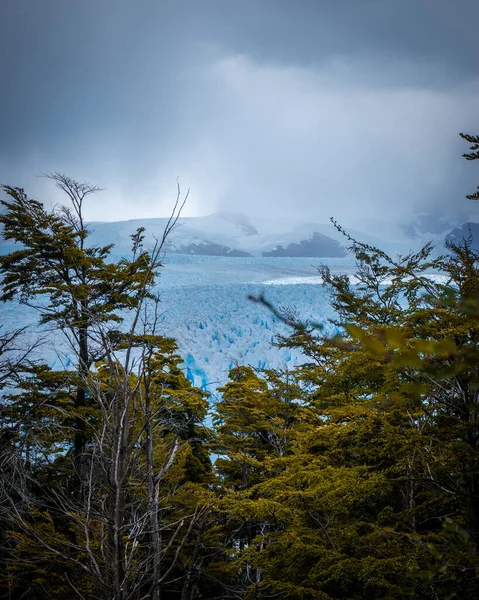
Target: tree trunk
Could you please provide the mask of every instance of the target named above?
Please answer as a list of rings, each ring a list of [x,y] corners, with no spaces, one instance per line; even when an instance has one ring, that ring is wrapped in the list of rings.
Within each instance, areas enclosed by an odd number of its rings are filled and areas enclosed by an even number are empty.
[[[89,371],[88,338],[88,328],[85,326],[81,326],[78,331],[79,345],[78,384],[75,400],[75,410],[80,411],[85,408],[86,404],[87,395],[85,387]],[[75,422],[74,445],[74,465],[75,471],[74,476],[75,490],[75,494],[79,494],[82,486],[82,480],[84,459],[83,460],[86,443],[86,424],[85,420],[82,416],[76,415]]]
[[[148,506],[152,565],[151,570],[153,582],[153,589],[151,595],[151,600],[160,600],[161,591],[158,583],[161,577],[161,548],[162,544],[159,526],[158,491],[159,482],[155,482],[153,451],[153,442],[150,405],[149,395],[147,391],[146,398],[145,414],[146,422],[145,427],[146,439],[146,458],[148,474]]]

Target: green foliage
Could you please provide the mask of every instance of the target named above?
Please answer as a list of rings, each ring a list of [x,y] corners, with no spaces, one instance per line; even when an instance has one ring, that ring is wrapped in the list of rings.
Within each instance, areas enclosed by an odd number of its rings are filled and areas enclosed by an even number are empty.
[[[476,577],[479,504],[478,411],[479,256],[468,241],[449,247],[449,255],[431,258],[431,247],[394,260],[378,249],[351,240],[351,250],[357,259],[359,284],[352,286],[347,276],[333,275],[325,266],[320,269],[338,316],[333,322],[344,333],[333,340],[297,322],[292,336],[281,343],[302,349],[310,360],[288,377],[288,385],[295,391],[285,453],[273,452],[261,433],[282,409],[270,405],[270,374],[258,375],[248,368],[234,369],[215,412],[221,458],[216,463],[225,492],[218,509],[228,516],[238,551],[225,556],[220,570],[241,597],[329,598],[333,599],[400,598],[432,599],[477,596],[479,585]],[[426,275],[434,270],[443,278]]]
[[[460,137],[470,144],[470,152],[463,154],[463,156],[465,159],[470,161],[479,159],[479,136],[472,135],[460,133]],[[479,185],[477,191],[470,195],[467,195],[466,198],[470,200],[479,200]]]
[[[142,250],[143,229],[134,234],[131,260],[111,261],[111,246],[88,246],[89,232],[83,221],[82,202],[95,188],[56,174],[53,181],[69,196],[73,207],[48,211],[17,188],[4,188],[11,200],[2,202],[6,210],[0,216],[4,238],[17,242],[22,248],[0,259],[3,302],[16,299],[38,309],[41,323],[55,325],[66,334],[74,352],[73,367],[61,373],[30,359],[28,349],[16,361],[2,360],[1,381],[5,389],[1,407],[2,441],[6,442],[0,456],[2,475],[0,482],[2,562],[6,575],[2,582],[9,594],[38,598],[65,597],[73,592],[82,597],[97,597],[126,600],[139,594],[158,599],[161,587],[177,580],[180,565],[193,574],[198,568],[194,538],[201,539],[212,497],[205,487],[212,477],[207,442],[211,434],[203,424],[207,407],[207,394],[191,385],[183,372],[175,341],[157,335],[157,300],[151,292],[160,266],[161,240],[150,255]],[[10,353],[18,332],[4,337],[3,345]],[[176,221],[174,212],[165,231],[164,240]],[[121,329],[125,310],[130,312],[128,327]],[[196,586],[197,574],[188,578]]]
[[[9,598],[66,598],[74,591],[78,597],[123,600],[269,599],[312,600],[445,600],[479,596],[479,254],[469,240],[449,245],[444,256],[435,256],[431,245],[396,258],[346,235],[357,266],[354,286],[348,276],[333,274],[324,264],[319,269],[337,315],[332,322],[341,334],[331,339],[313,323],[303,324],[292,311],[280,312],[261,298],[256,298],[292,327],[292,334],[276,343],[302,350],[306,362],[292,372],[258,371],[245,365],[232,369],[212,412],[213,428],[206,427],[209,395],[193,386],[185,376],[175,341],[158,335],[155,318],[158,306],[151,293],[160,259],[142,250],[143,229],[133,235],[131,260],[111,261],[111,246],[87,247],[89,232],[82,219],[82,201],[96,189],[55,174],[54,181],[69,195],[73,208],[49,212],[17,188],[3,188],[10,197],[0,218],[5,236],[22,246],[0,260],[4,302],[14,298],[39,308],[41,321],[69,331],[77,345],[77,367],[61,373],[31,359],[28,348],[9,358],[22,331],[0,335],[1,453],[0,561],[4,569],[0,584]],[[467,160],[478,159],[479,138],[460,134],[471,146]],[[125,330],[121,317],[129,310],[134,324]]]
[[[65,328],[86,326],[111,320],[120,321],[119,311],[125,308],[133,308],[138,301],[138,295],[144,286],[145,280],[153,277],[149,255],[143,251],[137,252],[141,245],[141,233],[133,244],[135,252],[131,261],[124,259],[116,263],[108,261],[113,245],[88,247],[86,243],[90,232],[67,208],[56,212],[48,212],[41,203],[28,198],[22,189],[3,186],[11,201],[0,200],[5,210],[0,215],[0,222],[3,226],[3,237],[21,245],[20,249],[0,258],[0,272],[3,276],[1,301],[18,298],[21,302],[39,307],[42,322],[54,322]],[[38,304],[38,298],[43,296],[48,299],[48,304]]]

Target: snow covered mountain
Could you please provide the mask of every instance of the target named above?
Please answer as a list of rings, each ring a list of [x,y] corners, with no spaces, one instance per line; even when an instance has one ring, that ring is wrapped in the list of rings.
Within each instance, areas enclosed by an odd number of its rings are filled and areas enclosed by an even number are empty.
[[[471,222],[467,222],[458,227],[452,230],[446,237],[446,242],[460,243],[463,239],[467,239],[472,238],[472,242],[471,247],[475,250],[479,250],[479,223]]]
[[[345,247],[348,243],[345,237],[331,224],[312,223],[294,224],[280,220],[251,218],[239,213],[220,213],[204,217],[181,218],[178,227],[171,233],[165,249],[168,254],[239,257],[256,256],[325,258],[346,256]],[[114,222],[96,222],[89,224],[93,232],[92,240],[96,242],[107,239],[114,240],[117,249],[126,250],[130,245],[130,235],[143,226],[146,230],[145,244],[147,248],[154,243],[154,239],[161,236],[167,221],[164,217],[157,219],[142,219]],[[389,245],[385,241],[355,230],[348,232],[355,238],[384,247]]]

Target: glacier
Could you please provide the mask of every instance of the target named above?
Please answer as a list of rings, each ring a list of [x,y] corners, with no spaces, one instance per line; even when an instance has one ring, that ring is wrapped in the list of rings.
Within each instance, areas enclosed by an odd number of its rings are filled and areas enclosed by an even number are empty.
[[[315,267],[321,262],[328,265],[333,273],[347,273],[354,283],[355,260],[350,257],[318,260],[306,258],[258,257],[230,257],[166,255],[156,291],[161,297],[161,323],[158,331],[161,335],[176,338],[187,377],[196,385],[215,395],[217,389],[227,382],[229,369],[238,365],[249,365],[257,369],[272,368],[289,370],[304,362],[305,358],[299,350],[279,348],[273,344],[278,335],[287,335],[292,330],[262,305],[249,300],[249,296],[263,296],[275,306],[294,310],[302,321],[320,323],[326,332],[335,333],[329,320],[333,315],[327,287],[323,285]],[[60,332],[37,326],[38,314],[35,310],[15,302],[2,304],[2,320],[6,327],[28,327],[27,332],[30,342],[40,336],[47,337],[46,342],[38,351],[39,356],[54,368],[66,368],[73,359],[64,337]]]
[[[161,299],[160,335],[176,338],[188,378],[196,385],[212,393],[227,381],[229,369],[238,365],[248,365],[260,369],[267,368],[292,369],[305,360],[299,351],[272,346],[277,336],[286,334],[291,330],[265,307],[247,298],[263,294],[274,306],[294,309],[302,320],[322,323],[328,328],[328,318],[332,316],[327,289],[322,285],[311,259],[250,257],[239,258],[198,256],[171,255],[165,257],[157,289]],[[2,321],[6,327],[28,327],[26,334],[30,342],[42,336],[46,340],[36,353],[54,368],[66,368],[73,359],[62,332],[37,326],[38,312],[14,301],[2,304]],[[349,259],[329,259],[328,263],[333,271],[352,272],[355,263]]]
[[[273,306],[293,309],[302,321],[313,321],[332,331],[329,320],[333,315],[327,288],[323,286],[316,267],[320,264],[327,264],[332,272],[353,275],[355,268],[354,258],[264,256],[263,252],[290,244],[299,245],[316,231],[338,241],[345,238],[331,225],[288,225],[258,220],[251,221],[242,215],[218,213],[209,217],[189,218],[175,230],[172,239],[173,245],[189,246],[206,241],[245,252],[240,256],[222,256],[183,254],[171,250],[165,254],[157,291],[161,296],[162,307],[160,335],[176,338],[188,378],[196,385],[214,394],[227,380],[229,370],[236,365],[250,365],[255,368],[292,369],[305,360],[299,351],[273,346],[278,335],[287,335],[291,330],[262,305],[253,302],[247,297],[263,295]],[[11,302],[2,305],[2,321],[7,329],[28,326],[26,334],[31,342],[40,336],[46,338],[46,343],[40,347],[39,356],[54,368],[66,368],[73,360],[65,339],[60,332],[37,327],[38,315],[33,309]],[[104,245],[114,241],[111,259],[116,260],[129,254],[130,236],[140,226],[146,226],[145,248],[149,248],[160,237],[166,222],[164,218],[116,222],[92,223],[89,243]],[[385,247],[389,252],[402,251],[406,244],[411,247],[411,240],[385,244],[360,232],[353,232],[359,239]],[[1,241],[0,254],[13,251],[14,245],[8,241]]]

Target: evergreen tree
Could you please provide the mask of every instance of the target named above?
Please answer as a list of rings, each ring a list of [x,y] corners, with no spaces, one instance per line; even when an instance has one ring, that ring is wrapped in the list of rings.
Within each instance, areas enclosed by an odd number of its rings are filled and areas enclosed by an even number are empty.
[[[77,355],[76,371],[56,372],[41,364],[24,365],[15,387],[3,403],[2,425],[12,433],[10,447],[17,466],[6,484],[8,543],[11,559],[6,562],[4,585],[13,593],[38,598],[64,597],[73,589],[78,595],[124,600],[146,594],[155,599],[177,572],[181,559],[188,573],[197,567],[184,555],[209,507],[204,485],[210,476],[209,458],[204,448],[207,432],[201,425],[206,409],[206,395],[192,386],[181,371],[175,343],[158,335],[158,300],[152,292],[161,259],[161,249],[177,218],[178,199],[163,236],[150,255],[142,250],[142,229],[134,235],[131,260],[110,261],[111,246],[90,248],[82,211],[83,199],[95,189],[55,174],[54,179],[72,200],[73,210],[46,211],[40,203],[28,199],[21,189],[5,188],[13,201],[3,201],[7,210],[1,217],[4,237],[23,244],[20,249],[1,259],[4,301],[17,299],[38,308],[42,323],[52,323],[66,333]],[[72,471],[68,446],[73,433],[74,485],[69,485],[69,475]],[[196,579],[192,575],[184,597],[194,598]],[[127,313],[127,328],[118,329]]]
[[[470,144],[470,152],[463,154],[463,157],[467,160],[475,160],[479,159],[479,136],[472,135],[460,133],[460,137]],[[472,200],[479,200],[479,185],[477,191],[470,195],[467,195],[466,198]]]
[[[340,333],[333,339],[287,312],[281,316],[294,330],[277,343],[302,350],[306,362],[292,372],[258,371],[245,366],[233,368],[213,412],[214,431],[204,426],[209,397],[185,378],[175,341],[160,335],[155,281],[161,262],[161,248],[177,217],[178,200],[163,237],[151,254],[142,250],[143,230],[132,235],[132,257],[113,262],[110,246],[89,246],[82,202],[98,189],[55,174],[53,179],[68,196],[73,206],[49,211],[16,188],[3,188],[10,197],[0,218],[4,238],[18,242],[19,249],[0,259],[3,301],[18,300],[38,309],[41,323],[53,325],[66,334],[77,359],[72,369],[57,372],[39,361],[23,342],[23,331],[0,332],[1,450],[0,500],[1,585],[9,598],[99,598],[107,600],[232,599],[352,600],[389,599],[441,600],[479,596],[479,254],[468,240],[449,245],[444,256],[434,256],[431,245],[397,258],[346,236],[357,265],[356,284],[323,266],[319,269],[336,315],[331,322]],[[478,137],[460,134],[472,146],[465,159],[478,159]]]
[[[478,322],[479,257],[467,241],[449,248],[451,254],[432,259],[430,246],[395,261],[377,249],[350,240],[357,261],[359,285],[352,286],[347,276],[333,275],[325,266],[320,269],[338,316],[333,321],[344,333],[334,340],[301,325],[284,344],[302,349],[310,360],[296,372],[302,418],[293,420],[286,454],[265,459],[261,454],[262,416],[268,408],[266,381],[255,381],[250,372],[241,389],[237,372],[232,372],[233,382],[224,387],[218,431],[227,460],[219,463],[227,490],[230,479],[239,491],[224,496],[222,508],[236,522],[252,523],[251,535],[236,534],[239,551],[232,556],[237,572],[244,568],[243,597],[260,598],[275,594],[296,598],[365,599],[370,598],[428,598],[473,597],[477,592],[475,545],[477,537],[477,442]],[[258,474],[246,488],[240,484],[240,466],[255,467]],[[447,280],[442,284],[426,274],[436,268]],[[232,429],[242,435],[231,436]]]
[[[152,257],[140,249],[142,231],[135,233],[132,260],[109,261],[112,245],[101,247],[88,245],[89,230],[84,221],[84,202],[89,195],[98,191],[97,187],[79,183],[58,173],[50,176],[57,185],[70,198],[71,206],[49,211],[39,202],[29,199],[22,189],[2,186],[10,199],[0,201],[5,210],[0,215],[3,238],[21,245],[19,249],[0,258],[0,273],[3,277],[1,300],[7,301],[15,299],[39,310],[41,324],[52,324],[65,333],[76,357],[79,382],[85,379],[92,364],[102,354],[102,348],[93,343],[90,331],[92,326],[121,321],[121,310],[134,309],[142,299],[146,284],[151,284],[160,265],[159,256]],[[74,439],[74,451],[77,469],[86,443],[84,418],[79,417],[76,423]],[[87,404],[85,388],[78,384],[74,404],[77,412],[81,413]]]

